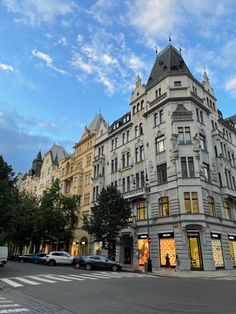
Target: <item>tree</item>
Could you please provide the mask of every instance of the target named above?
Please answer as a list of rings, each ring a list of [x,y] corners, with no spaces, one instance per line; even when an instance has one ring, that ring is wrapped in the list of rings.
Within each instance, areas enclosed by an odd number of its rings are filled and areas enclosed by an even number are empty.
[[[11,243],[19,248],[19,253],[22,254],[23,248],[26,244],[27,247],[31,242],[33,238],[35,228],[36,218],[37,213],[39,209],[39,202],[36,196],[24,192],[18,193],[18,201],[14,208],[12,212],[11,233],[8,238],[11,242]]]
[[[38,214],[36,218],[35,230],[35,234],[34,241],[38,244],[42,242],[55,241],[65,241],[68,249],[69,243],[71,238],[78,219],[78,209],[77,211],[78,197],[76,196],[66,196],[61,194],[60,191],[59,180],[56,180],[51,188],[47,189],[44,193],[41,199]]]
[[[103,246],[108,249],[108,255],[110,259],[114,254],[115,248],[118,243],[118,238],[120,230],[127,225],[129,219],[131,215],[131,209],[129,205],[127,200],[124,199],[120,191],[114,187],[108,186],[107,188],[103,188],[100,194],[97,199],[96,204],[92,209],[91,216],[83,215],[83,229],[95,237],[95,241],[102,242]]]
[[[7,164],[4,160],[2,156],[0,156],[0,243],[4,243],[8,235],[11,231],[12,215],[12,213],[17,203],[17,189],[15,184],[15,180],[14,173],[11,166]]]

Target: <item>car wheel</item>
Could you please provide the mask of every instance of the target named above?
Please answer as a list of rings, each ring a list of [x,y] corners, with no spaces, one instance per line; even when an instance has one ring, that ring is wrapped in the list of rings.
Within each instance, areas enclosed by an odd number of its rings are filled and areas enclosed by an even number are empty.
[[[90,264],[86,264],[85,267],[86,270],[89,271],[92,269],[92,265]]]
[[[74,266],[74,268],[79,269],[80,268],[80,264],[79,263],[75,263]]]
[[[118,269],[117,265],[113,265],[112,267],[112,271],[116,272]]]
[[[49,263],[50,266],[55,266],[56,265],[56,261],[54,260],[50,260]]]

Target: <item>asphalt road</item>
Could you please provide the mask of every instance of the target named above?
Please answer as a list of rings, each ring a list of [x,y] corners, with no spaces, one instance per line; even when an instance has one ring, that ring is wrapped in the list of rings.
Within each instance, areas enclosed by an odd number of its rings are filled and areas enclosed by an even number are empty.
[[[235,293],[236,281],[192,279],[158,277],[122,272],[118,273],[93,271],[89,272],[61,266],[52,267],[48,266],[28,264],[24,264],[16,262],[9,262],[6,267],[0,268],[0,279],[10,280],[21,285],[16,288],[6,283],[5,288],[0,291],[0,313],[15,313],[5,311],[10,309],[1,307],[10,304],[17,304],[28,313],[60,313],[67,314],[71,313],[84,314],[107,314],[126,313],[130,314],[177,313],[199,313],[203,314],[208,313],[236,313],[236,302]],[[14,303],[3,303],[9,300]],[[31,280],[31,284],[27,283],[27,280]]]

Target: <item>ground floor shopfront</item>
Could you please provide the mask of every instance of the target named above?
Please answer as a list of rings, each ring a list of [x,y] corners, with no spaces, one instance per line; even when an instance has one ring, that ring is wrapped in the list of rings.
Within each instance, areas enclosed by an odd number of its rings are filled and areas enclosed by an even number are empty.
[[[117,251],[117,258],[123,263],[144,266],[150,256],[152,261],[152,265],[157,268],[162,267],[166,267],[167,255],[172,268],[176,266],[176,256],[177,254],[181,262],[181,268],[184,270],[204,270],[231,269],[236,267],[236,229],[219,227],[214,225],[198,224],[180,224],[151,227],[150,233],[150,238],[145,230],[142,232],[141,227],[136,233],[135,231],[121,235],[121,243]],[[151,243],[148,243],[148,239],[151,238]]]

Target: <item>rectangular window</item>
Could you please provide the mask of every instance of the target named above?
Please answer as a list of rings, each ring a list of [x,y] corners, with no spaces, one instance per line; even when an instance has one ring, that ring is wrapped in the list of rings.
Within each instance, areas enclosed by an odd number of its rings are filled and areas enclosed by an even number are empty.
[[[123,146],[125,144],[126,134],[124,133],[122,133],[122,140]]]
[[[163,110],[160,110],[159,115],[160,124],[164,122],[164,115]]]
[[[136,139],[139,135],[139,131],[138,126],[135,126],[135,137]]]
[[[155,142],[156,150],[156,154],[158,154],[164,152],[166,150],[165,145],[165,141],[164,136],[162,136],[157,138],[156,138]]]
[[[145,203],[146,202],[142,201],[138,203],[137,206],[137,218],[138,220],[142,220],[146,219],[145,210]]]
[[[169,198],[165,196],[166,197],[163,197],[159,198],[159,204],[160,212],[161,216],[169,216],[170,212],[169,214]]]
[[[193,157],[181,157],[181,163],[182,177],[184,178],[191,177],[191,178],[195,176],[194,162]]]
[[[140,123],[139,126],[139,135],[143,135],[143,123]]]
[[[199,209],[198,198],[197,192],[184,192],[184,199],[185,209],[185,213],[199,213]]]
[[[174,81],[174,86],[177,87],[181,86],[181,81]]]
[[[157,126],[158,124],[158,113],[154,113],[154,126]]]
[[[207,151],[206,140],[205,136],[201,134],[199,134],[200,144],[201,149],[205,151]]]
[[[139,162],[139,147],[136,147],[135,150],[135,161],[136,163]]]
[[[230,203],[226,201],[225,200],[224,205],[225,218],[229,220],[232,220],[232,216]]]
[[[140,161],[143,161],[144,159],[144,146],[142,146],[144,145],[140,146]]]
[[[130,131],[128,130],[126,134],[127,140],[127,144],[130,140]]]
[[[208,203],[209,215],[214,216],[216,216],[215,205],[214,198],[210,196],[208,196]]]
[[[166,163],[158,166],[157,167],[157,183],[160,184],[167,182],[167,167]]]
[[[125,168],[126,164],[125,166],[125,154],[123,154],[122,157],[122,168]]]
[[[123,178],[122,181],[122,190],[124,194],[125,191],[125,178]]]
[[[211,181],[210,172],[210,168],[209,164],[203,163],[203,169],[205,178],[207,182],[210,182]]]
[[[179,144],[191,144],[191,138],[190,127],[178,127],[178,140]]]
[[[127,179],[127,191],[130,191],[130,176],[128,176]]]
[[[144,187],[145,180],[144,178],[144,174],[143,170],[140,174],[141,183],[141,187]]]

